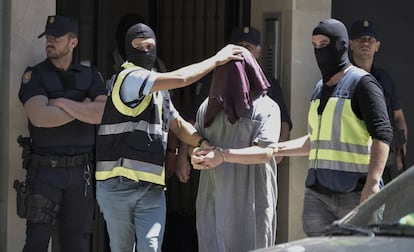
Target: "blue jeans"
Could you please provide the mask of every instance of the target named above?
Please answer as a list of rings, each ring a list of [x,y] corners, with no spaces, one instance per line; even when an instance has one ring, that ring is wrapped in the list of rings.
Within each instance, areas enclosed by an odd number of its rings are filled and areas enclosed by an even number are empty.
[[[97,181],[97,200],[106,222],[110,241],[111,252],[132,252],[136,240],[136,248],[138,252],[155,251],[161,251],[165,222],[166,206],[164,189],[163,186],[143,181],[138,182],[122,177],[116,177],[101,181]]]
[[[329,226],[334,221],[343,217],[360,203],[361,192],[339,193],[328,195],[320,193],[310,188],[306,188],[304,199],[304,207],[302,217],[303,231],[309,236],[321,236],[324,232],[327,226]]]

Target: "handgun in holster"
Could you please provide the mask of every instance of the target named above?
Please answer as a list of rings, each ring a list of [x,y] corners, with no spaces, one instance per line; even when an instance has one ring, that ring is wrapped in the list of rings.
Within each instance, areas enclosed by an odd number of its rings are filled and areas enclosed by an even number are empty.
[[[36,173],[37,167],[29,167],[31,160],[32,151],[32,147],[31,138],[19,135],[17,141],[23,149],[22,154],[23,163],[23,167],[27,173],[25,181],[15,180],[13,185],[16,190],[17,194],[17,213],[19,217],[24,218],[31,222],[37,223],[54,224],[56,220],[56,217],[61,206],[43,195],[39,194],[33,194],[30,189],[31,187],[31,183],[34,178]]]
[[[27,170],[31,159],[32,149],[32,145],[31,138],[29,137],[24,137],[21,135],[19,135],[17,139],[19,146],[23,148],[21,156],[22,158],[22,167]]]
[[[49,224],[54,225],[56,221],[56,217],[60,209],[60,205],[40,194],[29,194],[27,200],[27,220],[34,223],[38,223]]]
[[[13,186],[17,193],[16,200],[17,208],[16,206],[17,211],[17,215],[22,218],[27,218],[27,202],[29,194],[28,178],[26,181],[22,181],[16,180],[14,181]],[[19,146],[23,148],[21,156],[23,161],[22,162],[22,167],[27,170],[30,161],[31,147],[31,141],[30,137],[24,137],[20,134],[17,139]]]
[[[55,225],[56,217],[60,208],[60,205],[55,203],[51,200],[40,194],[31,194],[27,185],[26,182],[21,182],[15,179],[14,183],[14,187],[17,192],[17,213],[20,218],[25,218],[29,221],[36,223],[42,223]]]
[[[29,196],[28,188],[25,182],[20,182],[19,180],[15,180],[13,186],[17,193],[17,201],[16,199],[17,207],[17,215],[21,218],[26,218],[27,216],[27,204],[28,194]]]

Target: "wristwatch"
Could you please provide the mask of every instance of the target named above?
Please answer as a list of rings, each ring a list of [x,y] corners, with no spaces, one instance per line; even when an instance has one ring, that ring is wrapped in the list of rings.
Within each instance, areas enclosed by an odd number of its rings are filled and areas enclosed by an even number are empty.
[[[178,155],[179,149],[178,147],[174,148],[169,148],[167,145],[167,152],[174,154],[176,157]]]

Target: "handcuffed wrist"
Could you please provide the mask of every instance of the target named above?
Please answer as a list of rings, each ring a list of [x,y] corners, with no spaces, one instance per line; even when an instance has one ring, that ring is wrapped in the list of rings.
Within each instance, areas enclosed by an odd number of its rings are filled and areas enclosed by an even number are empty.
[[[203,137],[204,138],[201,138],[198,142],[197,147],[202,147],[200,146],[204,143],[202,142],[208,141],[208,139]]]
[[[218,147],[214,147],[214,149],[219,151],[221,154],[223,159],[223,163],[226,162],[226,157],[224,152],[222,148]]]

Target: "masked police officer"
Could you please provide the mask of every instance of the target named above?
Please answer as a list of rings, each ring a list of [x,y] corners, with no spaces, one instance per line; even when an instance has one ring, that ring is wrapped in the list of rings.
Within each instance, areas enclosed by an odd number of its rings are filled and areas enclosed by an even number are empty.
[[[392,131],[383,93],[376,79],[367,72],[351,64],[348,54],[348,31],[343,23],[335,19],[327,19],[319,22],[312,32],[312,42],[314,49],[314,55],[322,76],[317,84],[311,99],[308,116],[308,135],[278,144],[279,151],[277,155],[295,156],[308,155],[308,172],[305,184],[304,206],[302,216],[303,229],[308,236],[320,236],[325,232],[325,228],[334,221],[343,217],[352,209],[380,190],[381,178],[383,172],[392,138]]]
[[[32,152],[27,168],[27,180],[29,191],[29,195],[27,207],[27,218],[26,243],[23,251],[47,251],[50,238],[55,225],[59,225],[61,251],[89,251],[94,209],[94,194],[92,184],[93,166],[93,153],[95,138],[95,124],[100,123],[103,109],[106,99],[106,90],[101,76],[95,69],[76,63],[73,56],[73,51],[78,44],[79,25],[76,21],[64,16],[48,16],[45,30],[38,38],[45,36],[45,45],[47,57],[44,61],[32,67],[28,67],[23,74],[19,97],[24,106],[28,119],[28,127],[32,144]]]
[[[246,49],[239,46],[229,45],[225,47],[213,56],[198,63],[183,67],[171,72],[159,73],[152,71],[157,57],[157,47],[155,34],[150,27],[142,23],[137,23],[129,28],[125,37],[126,62],[121,66],[122,70],[117,74],[106,105],[104,115],[98,131],[97,144],[97,163],[96,176],[97,200],[106,222],[112,251],[133,251],[134,244],[138,252],[160,251],[164,233],[166,205],[164,188],[165,184],[164,164],[169,129],[183,142],[191,146],[211,147],[206,139],[196,133],[195,128],[181,117],[172,103],[168,90],[188,86],[197,81],[218,66],[226,63],[231,60],[241,60],[239,53]]]

